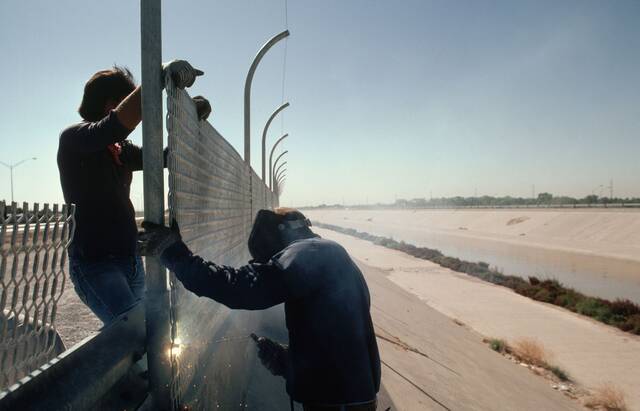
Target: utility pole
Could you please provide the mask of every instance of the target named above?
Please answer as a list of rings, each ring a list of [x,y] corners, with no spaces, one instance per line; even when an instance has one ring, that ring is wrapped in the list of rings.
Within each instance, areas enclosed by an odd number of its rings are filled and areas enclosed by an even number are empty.
[[[608,189],[609,187],[610,200],[613,200],[613,181],[614,180],[610,179],[610,183]]]
[[[30,160],[37,160],[36,156],[31,158],[27,158],[12,164],[8,164],[0,161],[0,164],[4,165],[5,167],[9,168],[10,172],[10,177],[11,197],[11,201],[13,204],[14,200],[14,191],[13,174],[13,170],[20,165]]]

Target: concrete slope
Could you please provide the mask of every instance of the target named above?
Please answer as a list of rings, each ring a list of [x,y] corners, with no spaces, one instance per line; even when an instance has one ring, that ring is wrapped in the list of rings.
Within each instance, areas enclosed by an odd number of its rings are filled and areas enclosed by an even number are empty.
[[[577,404],[560,393],[553,390],[545,380],[535,376],[526,369],[508,361],[482,343],[479,335],[455,323],[449,318],[430,307],[413,295],[390,281],[385,272],[357,261],[365,275],[372,297],[372,312],[383,363],[383,383],[389,396],[398,410],[574,410],[581,409]],[[383,401],[381,409],[386,409]]]
[[[458,319],[482,335],[512,340],[524,337],[534,338],[541,342],[552,355],[551,361],[569,372],[572,378],[589,388],[605,383],[613,383],[625,392],[630,409],[640,409],[640,392],[637,388],[640,377],[640,338],[551,305],[537,302],[517,294],[508,289],[481,281],[467,275],[451,271],[428,261],[418,259],[401,252],[374,245],[368,242],[326,230],[315,229],[322,236],[337,241],[347,248],[353,257],[379,269],[388,275],[385,279],[393,282],[421,301],[424,306],[432,307],[450,318]]]

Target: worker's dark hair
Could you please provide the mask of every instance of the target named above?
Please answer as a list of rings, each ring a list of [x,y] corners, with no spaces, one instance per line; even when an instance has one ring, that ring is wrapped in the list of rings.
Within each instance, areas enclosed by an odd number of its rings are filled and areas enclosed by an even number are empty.
[[[127,67],[114,66],[113,68],[96,72],[85,84],[83,97],[78,111],[81,117],[87,121],[97,121],[104,117],[106,104],[111,101],[118,103],[134,90],[136,86],[134,81],[134,77]]]
[[[252,230],[249,237],[248,246],[251,255],[255,262],[264,263],[268,261],[276,254],[281,251],[291,243],[297,240],[308,238],[319,237],[308,228],[311,224],[307,218],[298,210],[281,208],[274,211],[268,210],[259,210],[256,216]]]

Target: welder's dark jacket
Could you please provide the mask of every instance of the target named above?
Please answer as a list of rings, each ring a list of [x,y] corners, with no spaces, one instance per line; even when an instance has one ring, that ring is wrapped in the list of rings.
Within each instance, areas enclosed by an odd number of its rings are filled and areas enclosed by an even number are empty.
[[[260,310],[285,302],[286,327],[289,333],[290,373],[287,377],[287,391],[294,400],[304,403],[339,404],[370,401],[375,398],[380,386],[380,359],[370,312],[370,296],[364,277],[343,247],[332,241],[319,238],[296,240],[265,264],[251,263],[239,268],[217,265],[192,254],[181,241],[165,250],[161,257],[163,263],[176,274],[186,288],[198,295],[211,298],[233,309]]]

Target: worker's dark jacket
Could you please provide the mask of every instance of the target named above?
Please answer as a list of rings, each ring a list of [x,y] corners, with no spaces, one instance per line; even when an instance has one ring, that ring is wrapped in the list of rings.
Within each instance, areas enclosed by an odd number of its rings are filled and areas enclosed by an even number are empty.
[[[265,264],[251,263],[239,268],[217,265],[193,255],[182,242],[173,245],[164,251],[161,257],[164,264],[177,275],[185,287],[198,295],[211,298],[233,309],[264,309],[284,302],[289,339],[291,374],[287,378],[287,391],[294,400],[304,403],[339,404],[368,401],[375,398],[380,382],[380,360],[370,313],[370,296],[363,275],[344,249],[335,242],[319,238],[296,240]]]
[[[75,219],[76,223],[73,241],[69,248],[69,254],[75,257],[89,259],[98,259],[107,256],[135,256],[137,233],[134,209],[129,199],[132,171],[142,169],[142,150],[132,144],[123,143],[121,152],[117,159],[107,147],[114,143],[123,142],[130,133],[119,121],[114,111],[98,122],[82,122],[68,127],[60,135],[57,159],[65,202],[76,204]]]

